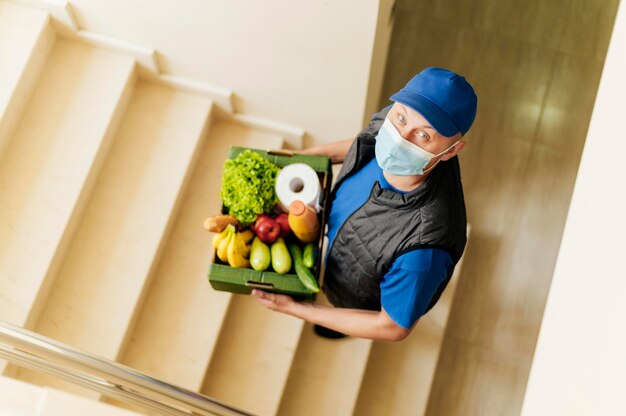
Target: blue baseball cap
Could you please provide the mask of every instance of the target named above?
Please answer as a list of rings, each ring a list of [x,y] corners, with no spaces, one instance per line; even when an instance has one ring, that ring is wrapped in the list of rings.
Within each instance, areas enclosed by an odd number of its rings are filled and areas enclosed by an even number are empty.
[[[390,100],[407,106],[420,113],[433,127],[437,132],[446,137],[451,137],[460,132],[463,136],[469,130],[473,123],[477,112],[477,97],[471,85],[461,76],[444,68],[428,67],[411,79],[400,91],[390,97]]]

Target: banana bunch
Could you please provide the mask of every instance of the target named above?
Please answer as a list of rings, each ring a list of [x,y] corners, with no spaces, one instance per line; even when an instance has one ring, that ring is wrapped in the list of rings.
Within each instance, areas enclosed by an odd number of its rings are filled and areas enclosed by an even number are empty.
[[[250,268],[249,258],[250,252],[250,243],[255,234],[250,230],[246,230],[238,233],[234,225],[230,224],[222,232],[215,235],[213,239],[213,248],[217,251],[217,256],[222,262],[227,263],[234,268]]]

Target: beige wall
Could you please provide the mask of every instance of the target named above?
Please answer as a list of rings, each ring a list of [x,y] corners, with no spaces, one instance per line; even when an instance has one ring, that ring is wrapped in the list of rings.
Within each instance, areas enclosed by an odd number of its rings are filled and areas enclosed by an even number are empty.
[[[626,61],[626,11],[623,4],[617,16],[585,145],[547,304],[526,393],[522,414],[530,416],[547,415],[626,415],[626,360],[623,355],[626,350],[626,268],[624,262],[626,223],[626,198],[623,190],[626,179],[623,159],[626,152],[626,143],[623,131]]]
[[[230,89],[236,94],[236,111],[305,129],[313,140],[328,141],[352,135],[360,128],[364,117],[369,84],[379,87],[385,63],[379,59],[387,55],[380,50],[376,51],[377,59],[373,61],[375,36],[379,9],[389,11],[390,1],[343,0],[334,2],[264,0],[219,1],[215,0],[162,0],[155,2],[148,0],[70,0],[81,28],[157,49],[162,66],[166,72]],[[370,78],[370,65],[374,71]]]
[[[385,73],[387,59],[393,27],[395,0],[380,0],[380,4],[377,23],[371,63],[369,84],[363,123],[364,126],[369,122],[371,115],[380,109],[379,102],[387,98],[381,96]]]

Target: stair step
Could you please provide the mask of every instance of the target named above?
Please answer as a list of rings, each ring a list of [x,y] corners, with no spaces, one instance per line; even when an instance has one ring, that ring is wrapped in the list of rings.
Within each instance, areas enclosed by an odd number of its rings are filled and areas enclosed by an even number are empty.
[[[0,305],[0,319],[24,327],[32,328],[45,301],[54,275],[81,214],[110,143],[112,134],[119,123],[120,114],[125,106],[134,74],[134,62],[129,58],[117,56],[66,40],[57,40],[22,118],[7,148],[0,169],[0,291],[2,298]]]
[[[85,415],[96,416],[137,416],[138,413],[128,411],[60,391],[27,383],[8,377],[0,377],[0,414],[15,416],[81,416]]]
[[[54,389],[44,388],[38,411],[35,416],[82,416],[86,415],[93,416],[138,416],[140,413],[118,408],[114,406],[85,398]]]
[[[347,338],[335,340],[322,338],[316,335],[311,324],[306,324],[296,354],[278,414],[283,415],[316,415],[325,414],[348,415],[352,414],[358,395],[361,380],[366,368],[372,341],[358,338]]]
[[[36,332],[106,358],[116,360],[123,349],[129,331],[139,309],[154,266],[157,262],[191,168],[197,156],[201,141],[205,135],[211,104],[209,100],[138,80],[107,158],[104,163],[81,222],[70,245],[36,328]],[[22,371],[20,378],[34,383],[64,387],[68,384],[32,372]]]
[[[154,277],[128,346],[120,361],[124,364],[183,387],[196,391],[200,390],[231,298],[230,293],[214,291],[206,279],[210,258],[212,234],[207,233],[202,225],[205,218],[221,211],[221,202],[218,195],[221,184],[223,162],[227,157],[230,145],[267,149],[278,149],[282,147],[282,139],[248,129],[232,123],[216,120],[210,127],[208,138],[192,176],[161,258],[156,268]]]
[[[418,323],[408,338],[399,343],[375,343],[372,349],[368,366],[364,375],[355,414],[367,416],[372,415],[388,414],[413,416],[425,414],[426,407],[442,340],[442,330],[431,320],[427,320],[424,316]]]
[[[220,337],[208,370],[202,393],[255,414],[270,415],[276,414],[287,380],[304,322],[290,316],[273,312],[263,307],[252,296],[236,295],[232,300],[221,332]]]
[[[374,343],[361,387],[355,413],[363,416],[386,414],[414,416],[424,415],[436,369],[448,319],[464,258],[463,256],[458,263],[448,286],[433,309],[420,319],[407,339],[398,343]],[[471,231],[468,225],[468,238]]]
[[[0,376],[0,414],[4,415],[19,416],[31,416],[36,414],[42,392],[42,388],[28,383],[23,382],[7,377]]]
[[[55,36],[48,14],[36,9],[9,2],[1,1],[0,7],[0,154],[1,159],[7,144],[14,132],[44,66],[45,61],[54,44]]]

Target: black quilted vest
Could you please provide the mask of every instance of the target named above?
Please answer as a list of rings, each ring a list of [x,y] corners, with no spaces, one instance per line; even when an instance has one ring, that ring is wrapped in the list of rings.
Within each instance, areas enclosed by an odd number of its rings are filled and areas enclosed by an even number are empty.
[[[453,265],[429,304],[427,311],[436,303],[445,288],[466,245],[466,215],[458,157],[437,164],[423,185],[414,190],[404,194],[381,188],[377,180],[366,203],[352,213],[338,231],[326,260],[324,291],[333,306],[374,310],[381,310],[380,284],[385,274],[397,257],[412,250],[429,247],[446,249],[452,257]],[[359,134],[347,154],[330,198],[334,200],[336,192],[344,179],[359,170],[375,157],[375,137],[389,111],[388,107],[374,115],[368,127]]]

